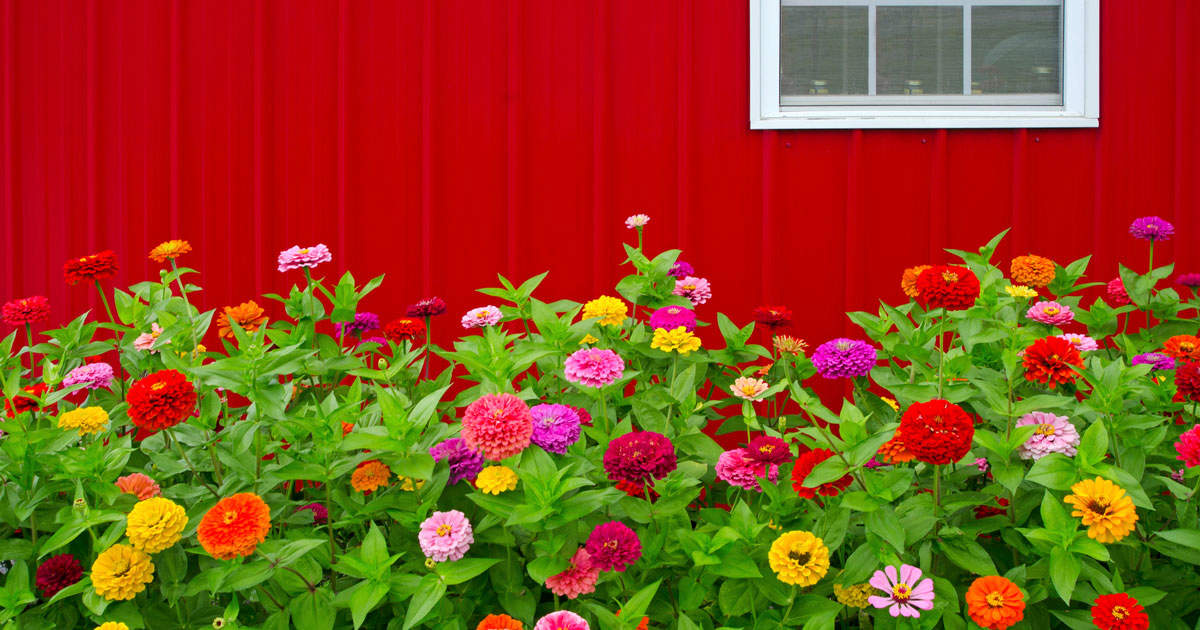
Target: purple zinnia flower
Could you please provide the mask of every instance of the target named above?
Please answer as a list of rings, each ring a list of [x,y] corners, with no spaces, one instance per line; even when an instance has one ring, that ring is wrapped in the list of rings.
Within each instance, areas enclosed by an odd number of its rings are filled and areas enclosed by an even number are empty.
[[[1154,241],[1164,241],[1169,240],[1174,233],[1174,227],[1171,223],[1160,217],[1156,216],[1147,216],[1135,219],[1129,229],[1130,234],[1135,237],[1140,239]]]
[[[617,521],[612,521],[595,526],[588,538],[585,548],[594,566],[603,571],[613,570],[622,572],[641,557],[641,544],[635,532],[627,526]]]
[[[339,322],[335,323],[336,334],[340,338],[347,335],[360,336],[366,332],[380,328],[380,320],[377,314],[369,312],[355,313],[354,321],[348,322]]]
[[[649,319],[650,327],[654,329],[665,329],[669,331],[682,326],[689,332],[694,332],[696,325],[696,317],[693,310],[679,306],[668,306],[656,310]]]
[[[1060,338],[1070,342],[1079,352],[1092,351],[1097,350],[1099,346],[1096,340],[1086,335],[1075,333],[1068,333],[1057,336]]]
[[[811,361],[822,377],[829,379],[838,378],[849,378],[867,375],[875,365],[877,358],[877,349],[863,341],[844,338],[836,338],[821,345],[813,353]]]
[[[1167,355],[1160,353],[1151,352],[1137,355],[1132,358],[1131,365],[1137,365],[1144,364],[1151,365],[1154,370],[1167,370],[1174,369],[1176,365],[1175,359]]]
[[[679,279],[693,275],[695,271],[692,265],[684,261],[677,261],[672,266],[668,272],[668,275]]]
[[[1070,307],[1054,301],[1039,301],[1027,310],[1026,314],[1029,318],[1041,323],[1054,326],[1062,326],[1074,320],[1074,314]]]
[[[315,524],[326,524],[328,520],[328,511],[326,507],[320,503],[312,503],[296,508],[296,511],[308,510],[311,511]]]
[[[114,375],[114,371],[111,365],[102,362],[83,365],[74,369],[65,376],[61,384],[68,386],[79,384],[85,384],[87,389],[110,388]]]
[[[1015,423],[1017,427],[1032,425],[1038,426],[1034,434],[1018,448],[1020,458],[1037,460],[1051,453],[1060,453],[1069,457],[1075,455],[1081,438],[1074,425],[1064,416],[1057,416],[1053,413],[1036,411],[1025,415]]]
[[[406,313],[408,317],[428,317],[440,315],[446,312],[447,308],[446,303],[439,297],[435,296],[421,300],[414,304],[408,306]]]
[[[1194,290],[1200,287],[1200,273],[1193,272],[1191,273],[1187,273],[1181,274],[1176,278],[1176,282],[1182,285],[1190,288]]]
[[[298,246],[294,246],[280,253],[277,260],[279,272],[285,272],[289,270],[314,267],[319,264],[332,261],[332,255],[329,249],[323,244],[302,248]]]
[[[564,367],[565,377],[568,381],[591,387],[599,388],[611,384],[620,378],[623,374],[625,366],[624,360],[617,354],[609,349],[587,348],[576,351],[566,358]]]
[[[451,485],[463,479],[474,479],[483,468],[484,464],[483,454],[470,448],[462,438],[450,438],[428,449],[435,462],[446,459],[449,465],[450,475],[446,485]]]
[[[897,575],[897,568],[889,565],[883,570],[877,570],[868,582],[873,586],[883,592],[884,596],[874,595],[869,597],[868,602],[878,609],[888,609],[892,617],[902,616],[916,618],[921,616],[920,610],[932,610],[935,596],[934,583],[929,577],[921,581],[922,571],[914,566],[902,564]]]
[[[461,319],[461,326],[466,329],[475,328],[481,328],[497,324],[502,319],[502,313],[499,308],[491,305],[470,309]]]
[[[687,276],[676,280],[676,284],[672,294],[685,297],[691,301],[693,305],[700,305],[705,303],[710,299],[712,294],[710,284],[707,279],[691,276]]]
[[[549,452],[557,454],[564,454],[569,446],[575,443],[580,438],[580,419],[578,415],[571,407],[560,404],[541,404],[532,407],[531,412],[533,419],[533,430],[531,441]]]

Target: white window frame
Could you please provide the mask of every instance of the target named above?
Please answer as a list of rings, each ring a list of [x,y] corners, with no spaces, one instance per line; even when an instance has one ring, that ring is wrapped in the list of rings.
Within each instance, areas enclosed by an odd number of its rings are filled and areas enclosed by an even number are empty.
[[[1026,128],[1026,127],[1097,127],[1099,124],[1100,28],[1099,28],[1100,0],[1063,0],[1062,104],[1053,106],[1016,103],[1002,106],[996,104],[948,107],[928,100],[952,102],[955,96],[928,99],[919,105],[907,97],[889,99],[888,97],[872,96],[858,99],[871,99],[874,105],[855,108],[853,96],[835,100],[844,104],[806,105],[800,108],[780,105],[780,24],[783,4],[868,6],[872,12],[876,6],[965,6],[964,12],[969,19],[969,6],[1037,4],[1038,0],[750,0],[750,127],[753,129],[855,129],[858,128]],[[874,82],[873,67],[869,69],[871,83]],[[907,98],[908,106],[895,103]],[[969,46],[969,32],[963,34]]]

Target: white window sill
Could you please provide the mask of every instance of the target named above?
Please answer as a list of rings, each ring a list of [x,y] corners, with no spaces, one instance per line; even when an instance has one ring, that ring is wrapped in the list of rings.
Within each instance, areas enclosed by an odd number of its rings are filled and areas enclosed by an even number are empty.
[[[888,113],[864,111],[849,111],[841,109],[828,111],[785,112],[775,116],[757,118],[750,121],[751,129],[918,129],[959,128],[1094,128],[1099,126],[1099,117],[1079,114],[1053,114],[1042,111],[1020,112],[1007,111],[1000,113],[977,111],[967,115],[961,112],[920,111],[909,114],[894,111]]]

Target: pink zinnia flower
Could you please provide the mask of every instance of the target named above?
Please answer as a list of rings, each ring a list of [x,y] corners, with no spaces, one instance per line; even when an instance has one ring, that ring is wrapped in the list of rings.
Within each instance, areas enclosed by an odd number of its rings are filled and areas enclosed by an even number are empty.
[[[92,363],[75,368],[65,376],[61,384],[68,386],[84,383],[87,389],[109,388],[115,375],[112,366],[106,363]]]
[[[1064,416],[1057,416],[1051,413],[1035,411],[1025,415],[1015,423],[1017,427],[1032,425],[1037,425],[1035,432],[1028,440],[1019,447],[1018,454],[1023,459],[1038,459],[1055,452],[1068,456],[1075,456],[1081,438],[1074,425]]]
[[[1189,430],[1183,433],[1175,444],[1175,449],[1178,454],[1177,459],[1183,461],[1187,468],[1200,466],[1200,425],[1195,425]]]
[[[1094,351],[1098,349],[1098,344],[1096,340],[1087,335],[1075,333],[1067,333],[1058,336],[1063,339],[1072,343],[1079,352]]]
[[[50,314],[50,305],[48,297],[37,295],[14,300],[5,303],[0,311],[4,322],[12,326],[17,327],[40,322],[48,318]]]
[[[465,314],[461,319],[462,327],[466,329],[492,326],[498,323],[502,317],[502,313],[499,308],[491,305],[472,309]]]
[[[313,517],[315,524],[323,524],[328,522],[328,511],[326,507],[320,503],[312,503],[296,508],[297,512],[304,510],[310,511]]]
[[[759,482],[759,478],[766,477],[773,482],[778,479],[778,464],[755,461],[743,447],[722,452],[715,467],[716,477],[734,486],[757,492],[762,492]]]
[[[1106,300],[1110,306],[1116,307],[1131,304],[1131,300],[1128,295],[1121,278],[1117,277],[1107,283],[1107,293]]]
[[[739,377],[731,386],[731,391],[735,396],[744,400],[753,401],[758,399],[770,386],[764,380],[746,377]]]
[[[533,630],[590,630],[588,623],[580,616],[572,612],[566,611],[556,611],[546,615],[537,621]]]
[[[151,323],[151,333],[142,333],[136,338],[133,344],[135,349],[141,351],[148,351],[152,354],[159,352],[153,348],[154,344],[164,330],[156,323]]]
[[[153,479],[146,475],[141,473],[132,473],[132,474],[118,478],[115,484],[123,493],[134,495],[140,501],[159,496],[161,495],[160,487]]]
[[[1074,314],[1069,307],[1054,301],[1039,301],[1027,310],[1027,317],[1044,324],[1056,326],[1061,326],[1074,320]]]
[[[637,561],[642,556],[642,547],[636,534],[631,528],[617,521],[611,521],[596,526],[589,536],[585,547],[592,563],[598,570],[623,572],[630,565]]]
[[[513,394],[487,394],[469,405],[463,415],[461,437],[471,449],[482,451],[487,459],[497,461],[518,454],[530,444],[533,428],[533,420],[529,406]]]
[[[281,252],[278,257],[278,272],[285,272],[289,270],[314,267],[322,263],[330,262],[333,258],[330,251],[323,243],[314,246],[306,247],[294,246]]]
[[[927,611],[932,609],[935,595],[933,581],[929,578],[921,580],[922,572],[919,568],[906,564],[902,564],[898,574],[895,566],[888,566],[883,570],[876,571],[868,583],[886,594],[883,596],[876,595],[869,597],[869,602],[878,609],[888,608],[892,617],[902,616],[916,618],[921,614],[918,609]]]
[[[710,299],[712,294],[710,284],[707,279],[688,276],[677,280],[672,294],[685,297],[691,301],[694,305],[704,304]]]
[[[645,214],[637,214],[629,216],[625,221],[626,228],[633,229],[643,227],[650,221],[650,217]]]
[[[588,348],[576,351],[566,358],[564,371],[566,380],[586,386],[598,388],[606,386],[616,381],[623,375],[625,364],[622,358],[612,350],[595,348]]]
[[[586,549],[580,547],[571,559],[571,565],[567,570],[547,578],[545,584],[555,595],[565,596],[569,599],[574,599],[580,595],[594,592],[596,583],[600,573],[600,569],[594,566]]]
[[[1179,483],[1184,483],[1186,474],[1186,469],[1179,469],[1170,473],[1170,477],[1174,480]]]
[[[986,474],[990,467],[988,460],[985,458],[979,457],[981,458],[976,458],[974,463],[978,470],[982,473]]]
[[[418,539],[423,552],[429,558],[437,562],[454,561],[461,559],[474,541],[470,523],[464,514],[456,509],[445,512],[435,512],[421,523]]]

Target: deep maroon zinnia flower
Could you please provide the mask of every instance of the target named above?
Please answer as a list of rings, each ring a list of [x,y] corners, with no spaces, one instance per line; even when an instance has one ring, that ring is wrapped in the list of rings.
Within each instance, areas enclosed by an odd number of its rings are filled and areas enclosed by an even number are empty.
[[[1175,229],[1171,223],[1160,217],[1152,215],[1135,219],[1132,223],[1129,229],[1130,234],[1136,238],[1153,241],[1167,241],[1173,236]]]
[[[773,329],[790,326],[792,322],[792,311],[788,308],[784,306],[761,306],[754,309],[753,314],[753,318],[758,324]]]
[[[877,349],[863,341],[844,338],[837,338],[823,344],[814,351],[811,361],[822,377],[829,379],[866,376],[875,365],[877,358]]]
[[[430,317],[440,315],[446,312],[447,306],[445,302],[439,297],[436,296],[420,300],[416,303],[409,306],[406,313],[409,317]]]
[[[482,452],[471,449],[462,438],[450,438],[428,449],[435,462],[446,460],[449,466],[450,475],[446,485],[451,485],[461,480],[473,480],[484,467],[484,457]]]
[[[641,544],[635,532],[627,526],[616,520],[596,526],[588,538],[585,548],[594,566],[604,571],[614,570],[621,572],[641,557]]]
[[[70,554],[61,554],[47,558],[36,570],[36,586],[44,598],[48,600],[61,590],[80,581],[83,571],[80,562]]]
[[[74,285],[80,282],[90,282],[114,276],[118,268],[116,254],[111,250],[106,250],[98,253],[68,260],[63,264],[64,278],[68,285]]]
[[[645,484],[652,479],[661,479],[676,468],[677,462],[674,447],[668,438],[656,432],[639,431],[626,434],[613,439],[609,444],[603,458],[603,466],[610,480],[616,481],[623,480]]]
[[[765,463],[782,464],[791,460],[791,452],[789,444],[785,441],[779,438],[771,436],[759,436],[750,441],[745,449],[747,457],[752,460]]]
[[[39,322],[48,318],[50,314],[50,305],[48,297],[37,295],[9,301],[3,305],[1,314],[4,322],[14,327],[18,327]]]
[[[694,332],[696,325],[696,317],[694,311],[688,308],[680,306],[667,306],[656,310],[649,319],[650,327],[656,329],[674,330],[682,326],[689,332]]]

